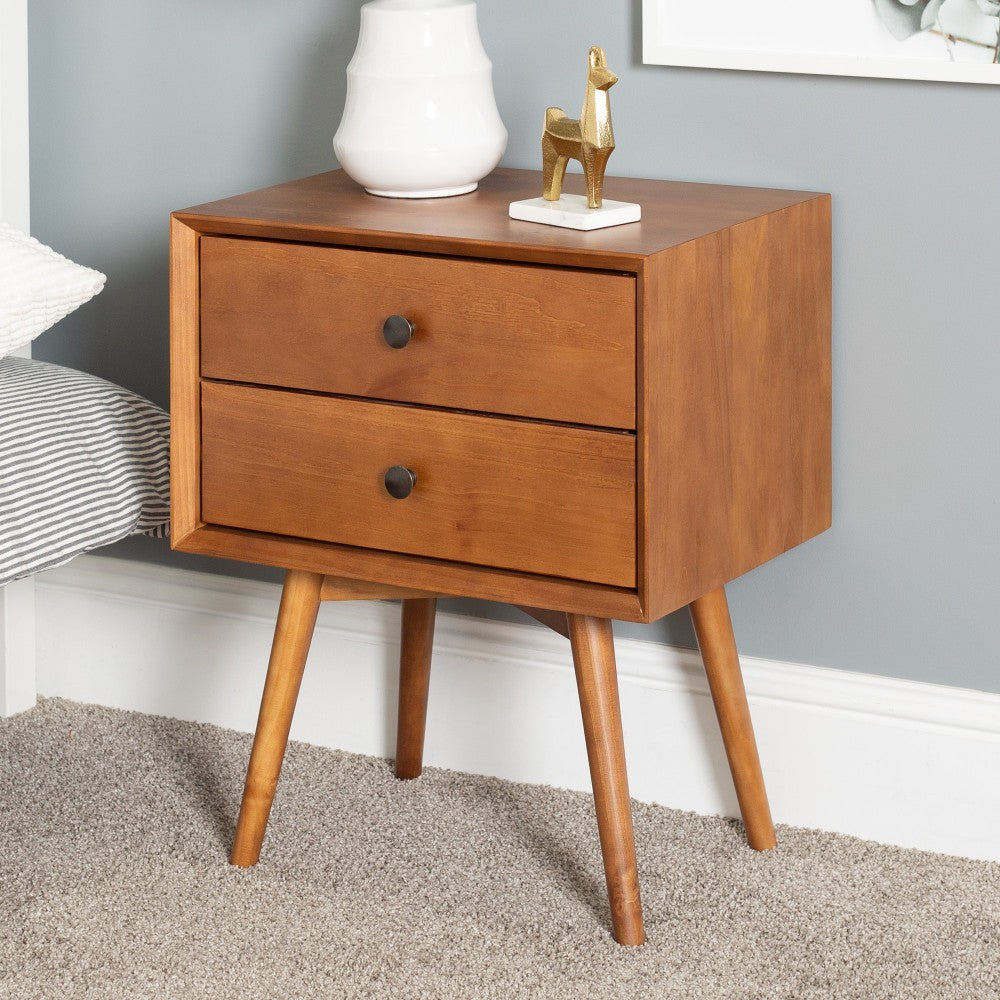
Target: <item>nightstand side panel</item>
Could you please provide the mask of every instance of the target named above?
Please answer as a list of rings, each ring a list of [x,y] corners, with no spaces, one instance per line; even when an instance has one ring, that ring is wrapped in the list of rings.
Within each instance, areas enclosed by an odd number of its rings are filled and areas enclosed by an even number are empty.
[[[831,520],[830,227],[830,199],[823,195],[731,227],[671,249],[647,260],[642,281],[642,343],[640,348],[639,511],[640,547],[645,550],[640,597],[648,620],[655,620],[828,528]]]

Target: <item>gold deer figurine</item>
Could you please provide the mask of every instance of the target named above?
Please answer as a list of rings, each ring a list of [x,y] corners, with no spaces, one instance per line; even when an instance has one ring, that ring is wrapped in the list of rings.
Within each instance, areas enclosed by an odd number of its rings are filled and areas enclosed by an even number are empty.
[[[605,51],[597,45],[589,50],[586,90],[580,120],[568,119],[561,108],[551,107],[547,108],[542,141],[543,175],[543,195],[547,201],[559,200],[569,158],[577,160],[582,164],[586,182],[588,208],[601,208],[604,175],[607,162],[615,147],[608,92],[619,78],[607,68]]]

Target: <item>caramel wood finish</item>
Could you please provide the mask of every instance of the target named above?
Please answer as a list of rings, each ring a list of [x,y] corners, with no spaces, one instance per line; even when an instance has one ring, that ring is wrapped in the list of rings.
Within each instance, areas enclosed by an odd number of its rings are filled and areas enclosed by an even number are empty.
[[[342,543],[623,586],[635,586],[635,505],[634,438],[630,435],[207,382],[202,393],[202,516],[209,522],[259,531]],[[418,475],[413,494],[403,500],[392,499],[382,484],[386,468],[404,464]]]
[[[769,807],[727,602],[724,589],[720,587],[692,602],[690,608],[746,831],[749,845],[756,850],[766,850],[776,847],[776,837]]]
[[[403,587],[397,587],[347,578],[326,576],[323,581],[321,589],[321,601],[385,600],[435,597],[440,596],[434,593]]]
[[[569,639],[569,628],[566,613],[518,605],[519,609],[525,614],[563,636]]]
[[[199,375],[199,277],[198,256],[199,234],[173,217],[170,228],[171,420],[171,540],[176,547],[200,525],[200,398]]]
[[[360,579],[395,586],[410,586],[441,595],[466,596],[473,594],[482,599],[514,604],[529,601],[535,606],[564,610],[574,609],[583,613],[623,620],[643,621],[643,613],[635,591],[555,578],[475,566],[422,557],[375,551],[330,543],[284,537],[205,524],[186,538],[180,548],[188,552],[274,566],[283,566],[340,576],[354,574]]]
[[[318,574],[292,570],[287,573],[281,599],[274,638],[230,862],[241,867],[254,865],[258,860],[289,734],[291,723],[319,607],[322,577]]]
[[[642,204],[642,222],[584,233],[509,219],[509,201],[536,196],[541,189],[541,172],[501,168],[481,181],[475,192],[455,198],[413,201],[369,196],[341,171],[328,172],[188,209],[174,215],[202,233],[286,240],[348,246],[635,272],[642,260],[669,247],[678,247],[741,223],[824,195],[767,189],[626,178],[606,178],[606,197]],[[565,191],[582,193],[582,176],[568,175]]]
[[[689,602],[750,844],[760,850],[775,843],[723,585],[830,524],[830,198],[809,193],[607,178],[607,196],[643,205],[642,222],[593,232],[561,230],[508,219],[508,202],[538,194],[540,173],[499,169],[468,196],[416,201],[372,197],[336,171],[187,210],[172,216],[171,278],[174,546],[182,550],[289,567],[233,855],[236,865],[257,860],[319,600],[403,598],[398,774],[412,777],[421,769],[436,594],[510,602],[571,640],[616,940],[635,945],[644,939],[610,618],[649,622]],[[379,342],[380,321],[391,312],[410,313],[418,329],[408,347],[394,351]],[[384,469],[398,463],[418,473],[412,496],[392,501],[381,486]]]
[[[626,429],[635,428],[635,277],[629,275],[283,243],[206,237],[201,246],[202,375],[206,377]],[[395,313],[415,324],[413,339],[401,350],[388,346],[382,336],[383,322]]]
[[[361,553],[306,539],[249,536],[248,532],[201,524],[197,409],[175,408],[175,440],[188,442],[174,480],[178,520],[194,508],[172,540],[179,548],[402,585],[650,622],[825,528],[830,519],[829,196],[670,182],[608,179],[617,196],[644,204],[642,223],[589,233],[535,226],[506,218],[507,202],[540,184],[537,172],[500,170],[471,195],[414,204],[368,196],[338,171],[177,213],[173,222],[196,233],[307,241],[319,244],[632,272],[638,279],[636,583],[601,590],[589,581],[531,576],[520,594],[511,570],[372,551],[370,561]],[[182,307],[198,284],[175,266],[175,335],[181,360],[198,349],[197,327]],[[175,394],[191,396],[193,375],[183,365],[174,371]]]
[[[642,280],[642,350],[639,442],[640,550],[644,555],[640,598],[649,620],[658,618],[828,528],[831,522],[831,426],[829,198],[822,197],[735,226],[647,259]]]
[[[397,743],[395,770],[396,776],[401,779],[412,779],[421,775],[428,699],[436,603],[435,599],[407,599],[402,602],[402,625]]]
[[[641,945],[645,939],[635,852],[631,805],[628,789],[612,629],[609,620],[569,613],[567,621],[576,674],[592,781],[599,834],[605,869],[615,939],[621,944]]]

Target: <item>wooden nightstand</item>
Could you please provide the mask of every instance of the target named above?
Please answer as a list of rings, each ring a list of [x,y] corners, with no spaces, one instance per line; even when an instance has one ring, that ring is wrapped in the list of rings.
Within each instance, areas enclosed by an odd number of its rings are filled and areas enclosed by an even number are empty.
[[[232,857],[234,864],[253,865],[259,854],[320,600],[403,598],[397,775],[414,778],[421,769],[435,606],[439,594],[513,602],[570,639],[577,676],[616,939],[634,945],[644,940],[610,620],[649,622],[690,603],[751,847],[766,849],[775,840],[722,585],[830,526],[830,203],[827,195],[625,179],[608,182],[615,198],[642,204],[643,222],[584,234],[509,220],[507,203],[540,191],[538,173],[500,169],[469,196],[415,202],[370,197],[340,172],[326,173],[172,215],[173,546],[182,550],[275,565],[288,570]]]

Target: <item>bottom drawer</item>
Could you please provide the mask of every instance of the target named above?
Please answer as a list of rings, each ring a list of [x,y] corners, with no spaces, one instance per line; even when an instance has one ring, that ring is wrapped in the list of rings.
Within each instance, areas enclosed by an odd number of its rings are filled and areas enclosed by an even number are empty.
[[[636,586],[635,444],[633,435],[208,382],[202,384],[202,519],[208,523],[626,587]],[[383,484],[387,469],[401,465],[417,476],[412,490],[404,499],[393,499]]]

